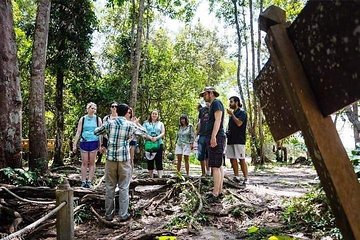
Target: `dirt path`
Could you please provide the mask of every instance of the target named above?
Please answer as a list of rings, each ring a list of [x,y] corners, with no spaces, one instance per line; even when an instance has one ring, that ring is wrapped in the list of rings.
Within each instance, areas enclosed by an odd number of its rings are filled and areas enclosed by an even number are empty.
[[[138,185],[131,191],[130,210],[132,216],[131,220],[120,226],[108,227],[102,224],[90,210],[90,205],[100,216],[104,216],[104,183],[99,184],[99,189],[77,199],[79,203],[86,203],[75,215],[75,239],[81,240],[152,239],[156,236],[168,235],[175,236],[179,239],[220,240],[229,239],[268,239],[269,234],[279,233],[299,239],[307,239],[304,234],[285,230],[282,219],[283,201],[294,197],[298,197],[306,193],[310,187],[318,183],[316,171],[310,166],[272,166],[261,169],[255,169],[249,166],[249,183],[244,187],[233,180],[233,172],[229,166],[225,167],[224,197],[216,202],[209,202],[205,197],[206,193],[211,191],[213,185],[212,177],[200,178],[200,167],[196,165],[191,165],[190,173],[191,177],[182,179],[175,177],[175,164],[165,163],[165,177],[173,178],[169,181],[162,181],[162,185]],[[54,206],[43,206],[18,202],[16,199],[5,200],[16,209],[24,219],[20,229],[36,220],[51,210]],[[45,227],[24,239],[56,239],[55,220],[50,220]],[[72,187],[78,191],[84,191],[79,188],[79,169],[75,166],[69,166],[70,172],[63,172],[72,182]],[[133,178],[138,182],[148,182],[147,170],[136,168]],[[97,171],[98,180],[104,174],[103,166],[98,166]],[[256,236],[248,233],[249,229],[258,229]],[[91,197],[85,198],[89,195],[94,195]]]
[[[309,186],[317,184],[316,173],[312,167],[304,166],[280,166],[257,170],[249,168],[249,183],[245,188],[237,189],[227,188],[226,195],[220,203],[210,204],[204,203],[203,214],[205,219],[202,223],[197,234],[193,234],[187,230],[186,226],[174,229],[170,232],[177,235],[177,239],[201,239],[205,240],[238,239],[250,239],[247,232],[250,227],[255,226],[261,229],[281,229],[282,223],[280,215],[282,210],[281,206],[284,199],[301,196],[308,191]],[[159,205],[160,210],[162,211],[158,212],[153,209],[143,209],[148,212],[139,218],[134,218],[129,222],[128,226],[120,229],[111,229],[101,226],[94,221],[87,222],[76,226],[76,239],[122,239],[118,237],[121,234],[123,239],[135,239],[140,236],[153,231],[156,228],[173,220],[173,218],[166,213],[171,212],[175,215],[181,213],[181,206],[174,206],[182,199],[172,199]],[[143,200],[148,201],[161,191],[161,187],[144,186],[146,187],[136,187],[135,191],[135,195],[137,203],[133,203],[133,208],[139,206],[139,201]],[[196,177],[200,175],[200,170],[198,166],[191,166],[191,175]],[[300,233],[286,233],[290,236],[300,239],[308,239]],[[232,169],[226,167],[225,171],[227,178],[231,180],[233,176]],[[141,171],[137,170],[135,174],[147,174],[144,170]],[[173,170],[167,170],[165,174],[173,174]],[[179,198],[181,195],[174,197]]]

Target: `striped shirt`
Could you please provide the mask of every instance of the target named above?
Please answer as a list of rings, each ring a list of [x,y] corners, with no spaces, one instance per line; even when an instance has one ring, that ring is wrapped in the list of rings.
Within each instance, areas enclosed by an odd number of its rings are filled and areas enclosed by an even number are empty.
[[[95,129],[94,134],[97,135],[104,134],[108,134],[107,160],[112,161],[130,161],[129,140],[132,138],[133,134],[142,135],[146,134],[146,130],[141,126],[137,126],[132,122],[126,120],[125,117],[121,116],[111,121],[106,122],[102,126]]]

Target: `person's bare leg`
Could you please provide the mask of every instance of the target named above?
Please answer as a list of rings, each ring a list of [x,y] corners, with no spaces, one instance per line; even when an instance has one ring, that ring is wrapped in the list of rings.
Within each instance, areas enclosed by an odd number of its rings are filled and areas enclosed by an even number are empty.
[[[97,154],[97,151],[94,151],[89,153],[89,177],[88,179],[91,183],[93,179],[95,174],[95,162]]]
[[[219,193],[220,195],[222,193],[223,189],[224,174],[224,168],[222,167],[220,167],[221,179]]]
[[[206,176],[206,165],[205,160],[201,161],[200,162],[202,174],[202,176]]]
[[[189,156],[185,155],[184,154],[185,165],[186,175],[189,176]]]
[[[150,178],[153,178],[153,170],[148,170]]]
[[[248,177],[248,169],[247,164],[245,160],[246,159],[240,159],[240,162],[241,170],[245,179],[249,178]]]
[[[213,178],[214,182],[213,195],[216,197],[220,194],[221,180],[222,177],[221,170],[222,169],[213,167],[211,168],[212,170]]]
[[[130,157],[132,170],[133,172],[134,166],[134,162],[135,150],[135,146],[131,146],[130,149]]]
[[[206,171],[209,176],[211,175],[211,170],[208,164],[208,159],[205,159],[204,161],[205,163]]]
[[[177,154],[177,170],[179,173],[181,169],[182,155],[181,154]]]
[[[82,181],[86,181],[87,171],[87,170],[89,163],[89,153],[87,152],[81,152],[82,165],[81,166],[81,179]]]
[[[230,159],[231,164],[233,169],[234,174],[237,178],[239,175],[239,169],[238,160],[236,159]]]

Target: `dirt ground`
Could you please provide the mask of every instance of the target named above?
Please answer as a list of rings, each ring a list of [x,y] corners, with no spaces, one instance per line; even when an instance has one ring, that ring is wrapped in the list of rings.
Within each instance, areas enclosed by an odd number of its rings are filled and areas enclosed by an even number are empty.
[[[175,184],[142,186],[137,186],[131,193],[131,208],[132,218],[123,225],[112,227],[106,226],[89,212],[89,206],[92,206],[102,217],[104,213],[104,202],[100,200],[86,202],[86,206],[75,215],[75,239],[85,240],[92,239],[102,240],[109,239],[154,239],[163,235],[174,236],[178,239],[200,239],[204,240],[239,239],[249,239],[248,229],[253,226],[260,228],[277,229],[282,229],[283,225],[280,215],[282,211],[282,202],[287,199],[300,196],[307,192],[310,186],[318,183],[317,175],[313,167],[296,165],[267,167],[262,169],[255,169],[249,166],[249,183],[244,187],[239,187],[239,183],[233,181],[233,175],[232,170],[229,166],[225,167],[226,182],[224,191],[225,195],[220,202],[208,203],[204,197],[205,193],[211,190],[212,182],[211,177],[201,179],[199,166],[191,165],[190,173],[191,177]],[[56,239],[56,231],[54,226],[50,226],[24,239]],[[146,170],[137,168],[134,173],[134,179],[146,178]],[[290,232],[282,233],[297,239],[309,239],[302,233]],[[174,178],[174,172],[175,166],[170,164],[165,172],[165,176]],[[198,213],[199,208],[199,196],[195,195],[195,188],[201,196],[202,204],[202,210]],[[102,167],[98,167],[97,172],[100,176],[103,171]],[[196,218],[189,224],[191,216]],[[100,189],[104,188],[101,183]],[[194,191],[191,191],[193,185]]]

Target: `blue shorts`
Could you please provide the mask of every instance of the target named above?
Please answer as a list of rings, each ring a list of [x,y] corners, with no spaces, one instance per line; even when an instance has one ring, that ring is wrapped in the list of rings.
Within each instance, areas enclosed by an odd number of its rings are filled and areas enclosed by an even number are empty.
[[[131,140],[129,143],[130,146],[136,146],[137,145],[137,141],[135,140]]]
[[[80,147],[81,151],[86,152],[91,152],[97,150],[98,150],[99,146],[99,141],[82,141],[84,142],[80,142]]]
[[[206,137],[207,136],[201,136],[200,134],[198,141],[198,147],[197,151],[198,151],[197,157],[199,161],[202,161],[208,158],[207,146]]]

